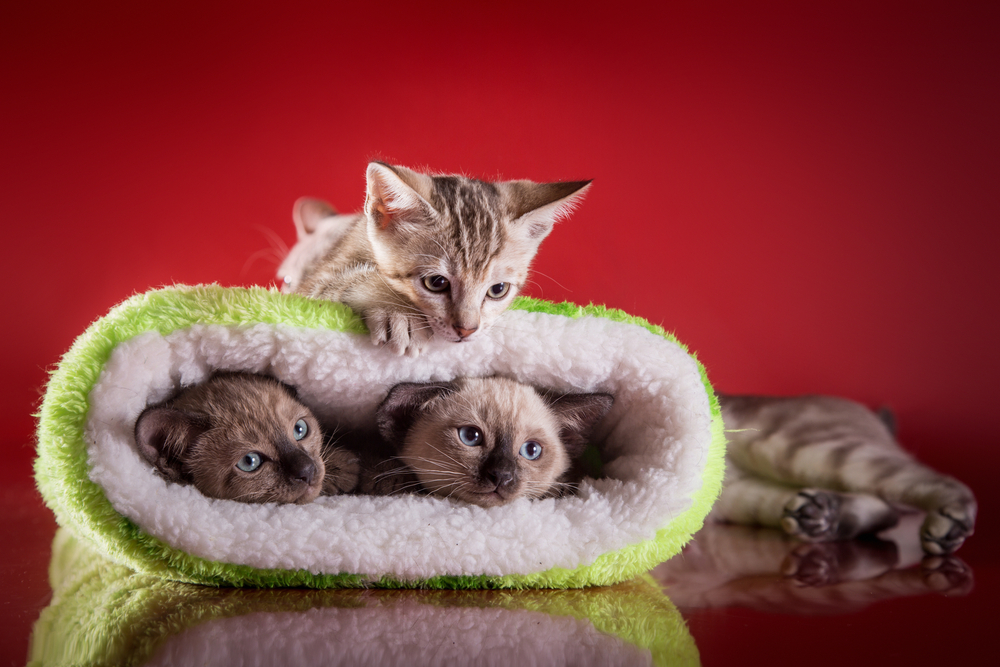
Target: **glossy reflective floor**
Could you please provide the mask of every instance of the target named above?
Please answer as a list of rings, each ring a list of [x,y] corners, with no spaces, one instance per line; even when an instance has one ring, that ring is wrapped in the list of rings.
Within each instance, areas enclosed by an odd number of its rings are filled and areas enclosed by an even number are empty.
[[[61,531],[28,481],[6,485],[2,493],[3,556],[2,665],[40,664],[233,665],[262,664],[329,665],[539,665],[744,664],[749,657],[778,665],[908,664],[993,664],[998,654],[987,634],[998,590],[996,561],[985,523],[955,558],[922,559],[915,538],[920,516],[913,515],[881,539],[826,545],[803,545],[772,531],[709,524],[681,555],[655,568],[649,576],[614,587],[571,591],[270,591],[213,589],[164,582],[111,565]]]

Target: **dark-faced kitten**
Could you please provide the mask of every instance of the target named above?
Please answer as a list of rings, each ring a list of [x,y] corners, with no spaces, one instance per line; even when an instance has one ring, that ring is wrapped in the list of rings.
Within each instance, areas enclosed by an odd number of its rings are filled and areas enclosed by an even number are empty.
[[[897,504],[910,505],[928,513],[919,534],[924,551],[935,556],[954,552],[973,531],[977,508],[972,491],[962,483],[922,465],[899,446],[889,425],[862,405],[844,399],[822,396],[783,398],[719,395],[729,439],[727,473],[723,492],[713,510],[714,517],[730,522],[780,527],[792,535],[808,541],[844,539],[889,528],[897,522]]]
[[[246,373],[219,373],[203,383],[189,387],[165,403],[147,408],[140,416],[135,427],[135,437],[140,455],[167,481],[193,485],[206,496],[248,502],[309,503],[322,493],[329,495],[351,491],[357,485],[358,460],[346,450],[325,444],[319,424],[311,411],[297,399],[293,390],[273,378]]]
[[[333,209],[318,200],[300,199],[294,211],[299,240],[283,267],[286,288],[299,294],[346,303],[362,316],[376,344],[385,345],[397,353],[418,354],[433,334],[452,343],[468,340],[491,324],[506,309],[526,281],[530,263],[556,220],[566,215],[580,199],[590,182],[542,183],[523,181],[485,182],[460,176],[433,176],[373,161],[367,168],[367,196],[363,213],[350,217],[333,215]]]
[[[548,394],[504,377],[458,379],[448,383],[422,384],[406,383],[394,386],[376,412],[378,427],[383,438],[399,456],[381,467],[370,481],[362,480],[362,490],[378,493],[418,490],[487,507],[505,504],[519,498],[537,499],[571,492],[575,481],[573,462],[582,454],[591,431],[610,408],[614,399],[608,394]]]

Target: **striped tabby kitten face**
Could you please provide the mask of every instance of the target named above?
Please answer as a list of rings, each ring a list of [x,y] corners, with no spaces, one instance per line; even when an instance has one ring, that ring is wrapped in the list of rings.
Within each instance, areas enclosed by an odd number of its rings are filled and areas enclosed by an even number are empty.
[[[394,444],[400,459],[414,472],[423,489],[431,494],[489,507],[508,503],[519,498],[535,499],[562,494],[572,488],[565,478],[573,460],[582,453],[591,430],[611,406],[613,398],[606,394],[543,395],[531,387],[506,378],[473,378],[442,384],[401,384],[392,389],[378,411],[378,422],[383,437]]]
[[[508,306],[525,283],[531,261],[556,220],[570,212],[590,182],[534,183],[529,181],[485,182],[458,176],[432,176],[373,161],[367,168],[367,195],[364,214],[336,215],[326,203],[306,198],[298,200],[294,210],[298,239],[279,271],[285,291],[346,304],[362,317],[374,342],[398,354],[418,355],[434,336],[450,342],[466,341],[488,327]]]
[[[372,163],[368,168],[367,227],[376,264],[389,285],[422,312],[435,335],[452,342],[464,341],[490,326],[507,307],[526,282],[530,263],[556,219],[567,213],[581,197],[589,182],[539,184],[528,181],[485,182],[458,176],[428,176],[401,167]]]

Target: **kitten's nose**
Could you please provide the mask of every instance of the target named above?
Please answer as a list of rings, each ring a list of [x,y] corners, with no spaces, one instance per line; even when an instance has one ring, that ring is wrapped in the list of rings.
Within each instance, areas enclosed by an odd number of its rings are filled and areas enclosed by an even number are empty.
[[[307,486],[312,484],[316,474],[316,467],[314,463],[310,462],[303,466],[300,470],[296,471],[295,478],[304,482]]]
[[[301,482],[308,486],[312,485],[317,473],[317,468],[311,457],[301,451],[297,451],[286,459],[286,464],[288,472],[288,478],[293,482]]]
[[[513,482],[513,473],[507,470],[492,470],[487,475],[488,482],[496,484],[497,488],[508,486]]]
[[[478,326],[473,326],[470,328],[465,328],[458,325],[454,325],[454,329],[462,338],[466,338],[478,330]]]

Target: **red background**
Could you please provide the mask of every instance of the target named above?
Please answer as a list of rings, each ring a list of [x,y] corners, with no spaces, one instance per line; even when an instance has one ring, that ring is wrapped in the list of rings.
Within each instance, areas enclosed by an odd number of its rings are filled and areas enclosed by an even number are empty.
[[[2,11],[2,218],[9,271],[5,299],[3,410],[4,479],[29,475],[34,410],[48,369],[88,323],[134,292],[173,283],[268,284],[275,269],[265,229],[292,243],[291,203],[303,193],[325,197],[345,211],[362,205],[365,163],[374,158],[485,177],[596,180],[585,205],[549,237],[538,256],[532,295],[616,306],[667,326],[698,353],[718,386],[734,392],[839,394],[897,410],[905,443],[935,465],[972,480],[998,458],[993,425],[998,365],[997,252],[1000,215],[1000,23],[997,3],[837,3],[665,3],[658,5],[504,2],[488,6],[471,3],[276,3],[270,8],[234,3],[8,3]]]
[[[305,3],[287,0],[266,8],[247,2],[5,2],[0,9],[0,211],[8,276],[4,305],[0,484],[30,485],[33,417],[48,370],[91,321],[134,292],[174,283],[269,284],[276,266],[266,229],[292,243],[291,204],[300,195],[322,196],[346,211],[362,205],[364,165],[373,158],[484,177],[596,180],[587,201],[543,243],[531,295],[618,307],[668,327],[697,352],[717,385],[729,391],[780,394],[824,392],[895,408],[904,444],[924,460],[970,483],[982,502],[979,530],[959,554],[977,564],[980,584],[997,581],[989,535],[997,535],[996,432],[1000,187],[1000,4],[994,2],[661,2],[654,6],[624,3],[438,2],[427,8],[404,2]],[[35,615],[29,611],[11,635],[19,648]],[[41,573],[23,596],[45,600]],[[38,528],[44,546],[52,527]]]
[[[717,385],[730,391],[769,393],[826,392],[896,408],[906,444],[938,466],[972,478],[997,458],[993,424],[998,364],[997,247],[1000,212],[1000,54],[997,3],[838,3],[668,3],[655,7],[504,2],[489,7],[456,1],[419,9],[406,2],[335,7],[329,2],[182,6],[177,3],[8,3],[2,11],[2,218],[9,271],[5,299],[3,410],[4,477],[28,475],[35,407],[46,371],[88,323],[134,292],[175,282],[268,283],[277,260],[260,257],[270,229],[291,244],[290,204],[302,194],[323,196],[345,211],[362,205],[364,164],[373,157],[486,177],[596,180],[586,204],[545,242],[537,260],[533,295],[616,306],[671,328],[700,355]]]

